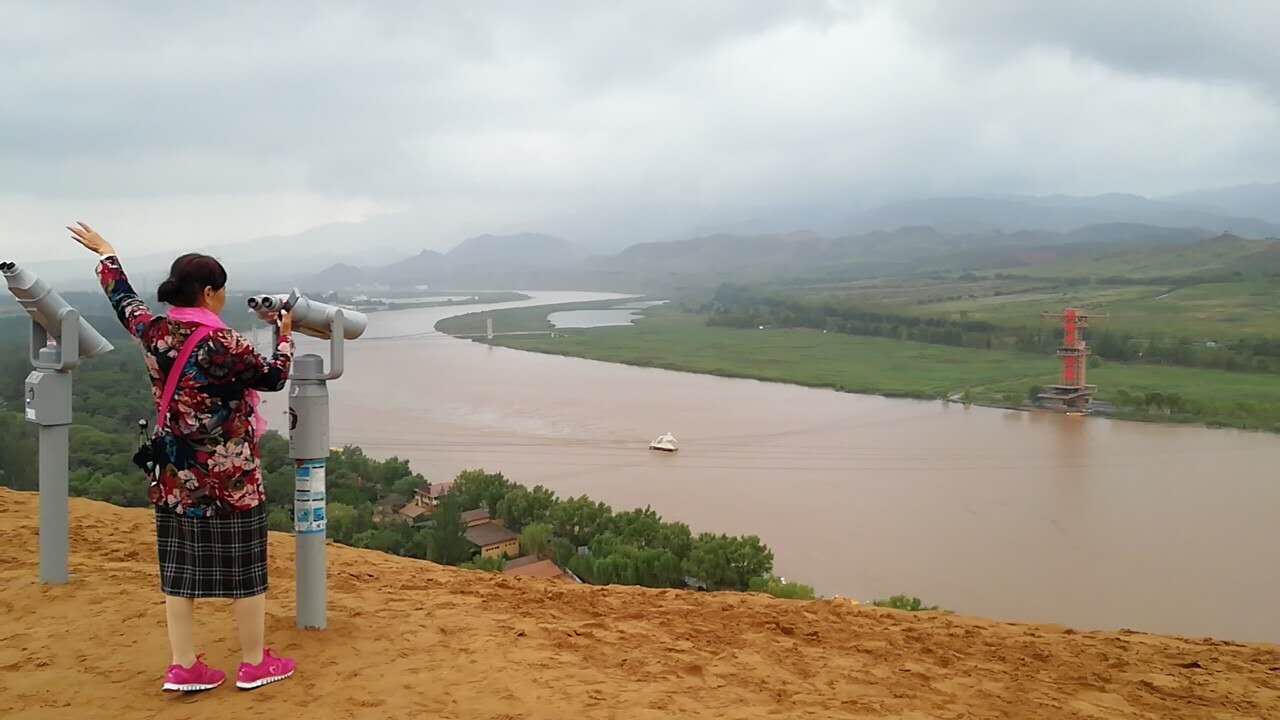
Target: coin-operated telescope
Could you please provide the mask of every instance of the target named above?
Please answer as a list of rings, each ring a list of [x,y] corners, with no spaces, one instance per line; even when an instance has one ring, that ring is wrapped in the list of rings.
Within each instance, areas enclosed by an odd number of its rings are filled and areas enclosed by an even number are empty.
[[[81,361],[110,351],[114,347],[86,321],[57,293],[33,272],[22,268],[13,262],[0,262],[0,274],[4,277],[10,292],[31,317],[31,363],[36,367],[54,370],[73,369]],[[49,344],[51,338],[54,342],[52,355],[42,352]]]
[[[295,461],[295,488],[294,519],[296,554],[296,626],[302,629],[325,629],[327,622],[327,566],[325,546],[327,527],[325,479],[327,458],[330,452],[329,399],[327,381],[339,378],[344,372],[343,349],[345,340],[357,340],[365,331],[369,321],[365,314],[306,298],[295,288],[291,293],[259,295],[248,298],[248,308],[265,321],[271,322],[279,311],[291,312],[293,326],[299,333],[330,342],[330,368],[326,373],[323,358],[314,354],[302,355],[294,359],[289,391],[290,457]]]
[[[0,269],[10,292],[30,316],[30,360],[33,370],[25,380],[25,419],[39,425],[39,577],[43,583],[62,584],[68,581],[69,519],[68,494],[69,430],[72,420],[72,370],[84,360],[108,352],[114,348],[57,293],[34,273],[10,261],[2,261]]]

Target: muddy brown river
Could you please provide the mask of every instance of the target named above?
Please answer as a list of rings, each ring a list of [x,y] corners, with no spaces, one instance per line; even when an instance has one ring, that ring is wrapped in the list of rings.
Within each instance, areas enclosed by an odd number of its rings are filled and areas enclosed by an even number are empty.
[[[814,585],[819,592],[863,599],[906,593],[961,613],[1089,628],[1120,628],[1245,640],[1280,641],[1280,477],[1280,437],[1265,434],[1069,417],[839,393],[827,390],[642,368],[497,348],[434,333],[435,321],[476,306],[374,313],[366,337],[348,346],[346,376],[332,384],[334,444],[358,444],[373,456],[401,456],[434,481],[451,479],[460,469],[482,467],[528,485],[544,484],[562,495],[587,494],[621,509],[647,505],[700,531],[757,534],[774,549],[777,574]],[[557,292],[501,307],[603,298],[601,293]],[[682,450],[673,456],[647,450],[648,441],[667,430],[678,436]]]

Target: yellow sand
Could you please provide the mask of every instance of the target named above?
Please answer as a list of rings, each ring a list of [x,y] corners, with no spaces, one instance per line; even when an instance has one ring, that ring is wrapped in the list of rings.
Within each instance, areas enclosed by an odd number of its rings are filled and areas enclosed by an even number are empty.
[[[272,584],[267,634],[275,649],[300,661],[296,678],[246,694],[228,686],[200,695],[163,694],[158,690],[168,657],[156,568],[151,512],[72,500],[72,584],[45,588],[37,583],[36,496],[0,490],[0,718],[716,718],[1280,718],[1280,647],[1130,633],[1096,633],[934,614],[911,614],[852,606],[846,601],[792,602],[751,595],[591,587],[453,569],[368,551],[330,545],[330,628],[321,633],[293,629],[293,543],[288,535],[271,536]],[[239,658],[227,601],[198,603],[197,642],[214,666],[232,671]]]

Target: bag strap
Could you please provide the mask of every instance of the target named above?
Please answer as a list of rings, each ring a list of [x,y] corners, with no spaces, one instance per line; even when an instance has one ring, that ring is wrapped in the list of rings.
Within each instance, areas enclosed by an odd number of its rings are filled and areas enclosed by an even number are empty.
[[[158,410],[156,427],[157,433],[163,428],[167,427],[169,406],[174,395],[183,370],[195,347],[198,343],[213,332],[213,328],[202,325],[191,334],[182,347],[178,356],[168,374],[164,390]]]

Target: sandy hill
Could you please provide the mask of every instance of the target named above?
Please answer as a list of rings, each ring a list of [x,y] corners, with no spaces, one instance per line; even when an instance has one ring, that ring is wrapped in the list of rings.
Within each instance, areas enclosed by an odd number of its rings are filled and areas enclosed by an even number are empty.
[[[228,687],[193,697],[158,693],[167,650],[154,558],[151,512],[72,500],[72,584],[45,588],[36,583],[36,496],[0,490],[0,714],[4,718],[484,718],[1057,718],[1280,718],[1280,647],[1127,633],[1097,633],[932,614],[911,614],[857,607],[838,601],[788,602],[758,596],[579,586],[460,570],[341,546],[331,546],[330,629],[304,633],[293,628],[292,541],[287,535],[271,536],[273,589],[268,634],[277,649],[301,661],[297,678],[247,694]],[[237,655],[227,602],[206,600],[198,610],[198,641],[214,666],[232,669]]]

